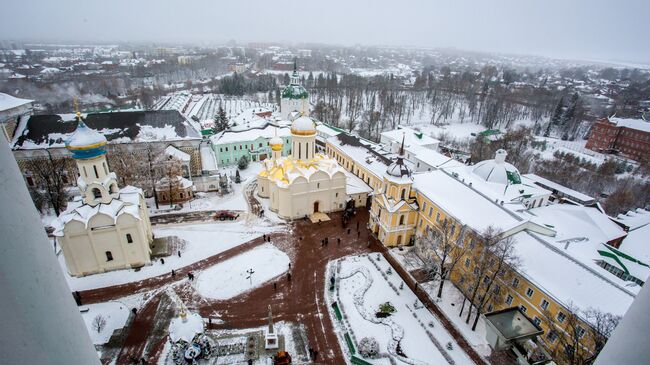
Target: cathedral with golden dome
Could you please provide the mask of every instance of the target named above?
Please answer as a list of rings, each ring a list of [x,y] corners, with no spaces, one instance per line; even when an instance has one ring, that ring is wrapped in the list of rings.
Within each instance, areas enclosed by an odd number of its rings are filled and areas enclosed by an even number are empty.
[[[346,192],[347,177],[346,172],[335,159],[316,152],[316,123],[312,118],[303,115],[293,120],[291,127],[291,154],[282,158],[283,140],[277,136],[268,141],[272,151],[272,156],[262,162],[263,166],[257,178],[258,184],[258,196],[270,199],[270,209],[283,218],[290,219],[302,218],[317,213],[326,213],[343,210],[348,199]]]

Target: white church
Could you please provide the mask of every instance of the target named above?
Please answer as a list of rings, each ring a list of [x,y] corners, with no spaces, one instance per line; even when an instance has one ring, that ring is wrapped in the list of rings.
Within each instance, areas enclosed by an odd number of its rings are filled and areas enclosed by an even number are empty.
[[[108,169],[105,146],[107,141],[104,135],[87,127],[78,113],[78,125],[76,130],[66,143],[66,147],[72,154],[77,164],[79,175],[77,182],[82,196],[68,204],[67,208],[54,223],[55,229],[54,233],[62,249],[68,270],[72,276],[81,276],[113,270],[139,267],[150,264],[151,245],[153,234],[142,189],[130,186],[119,189],[116,174]]]
[[[347,179],[346,171],[339,165],[337,161],[323,154],[315,154],[316,125],[313,119],[307,116],[300,116],[293,121],[291,127],[292,144],[291,149],[291,156],[281,157],[283,142],[281,138],[277,137],[272,138],[269,142],[272,152],[272,157],[262,162],[263,167],[257,178],[258,184],[258,196],[270,199],[270,209],[283,218],[289,219],[302,218],[317,213],[326,213],[343,210],[348,199],[346,191]]]
[[[290,79],[290,84],[284,88],[281,95],[280,110],[280,115],[283,120],[293,120],[301,116],[309,116],[310,107],[308,97],[309,95],[306,89],[301,85],[295,61],[294,62],[294,69]]]

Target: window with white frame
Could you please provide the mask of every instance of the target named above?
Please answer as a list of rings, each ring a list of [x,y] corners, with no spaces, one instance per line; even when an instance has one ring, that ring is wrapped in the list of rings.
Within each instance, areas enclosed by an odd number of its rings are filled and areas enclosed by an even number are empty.
[[[565,314],[562,312],[558,312],[557,316],[557,320],[561,323],[563,323],[564,322],[566,318],[566,314]]]
[[[533,293],[534,295],[534,291],[533,289],[529,287],[530,288],[527,288],[526,292],[526,296],[531,297],[532,297]]]
[[[549,306],[549,302],[547,300],[543,299],[542,300],[540,306],[542,309],[547,310]]]
[[[513,301],[513,299],[514,299],[512,295],[508,295],[505,302],[506,302],[507,305],[511,305]]]

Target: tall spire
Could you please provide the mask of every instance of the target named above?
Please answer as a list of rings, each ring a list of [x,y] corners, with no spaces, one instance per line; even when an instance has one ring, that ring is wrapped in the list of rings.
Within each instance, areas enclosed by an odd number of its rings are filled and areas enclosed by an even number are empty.
[[[276,331],[274,331],[273,323],[271,307],[272,306],[268,305],[269,314],[268,315],[268,332],[272,334]]]
[[[403,156],[404,154],[404,146],[405,136],[405,132],[403,132],[403,136],[399,152],[399,156]]]
[[[297,58],[294,57],[294,63],[293,72],[296,73],[297,73]]]

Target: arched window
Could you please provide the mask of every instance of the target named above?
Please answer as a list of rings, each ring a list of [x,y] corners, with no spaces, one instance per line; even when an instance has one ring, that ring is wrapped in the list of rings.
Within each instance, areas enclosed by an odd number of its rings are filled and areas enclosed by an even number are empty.
[[[298,158],[301,159],[301,143],[298,143]]]
[[[97,188],[93,188],[92,191],[93,195],[95,199],[100,199],[102,196],[101,191]]]
[[[99,178],[98,174],[97,167],[96,165],[93,165],[94,175],[95,173],[96,178]]]
[[[309,153],[309,144],[307,141],[306,146],[306,159],[309,159],[310,158]]]
[[[126,235],[127,243],[133,243],[133,241],[132,237],[130,233],[127,233]]]
[[[406,189],[402,189],[401,194],[401,200],[405,200],[405,197]]]
[[[110,187],[110,193],[113,194],[118,193],[118,189],[116,184],[114,183],[112,183]]]
[[[399,225],[404,225],[404,216],[402,216],[404,215],[400,216],[399,223]]]

